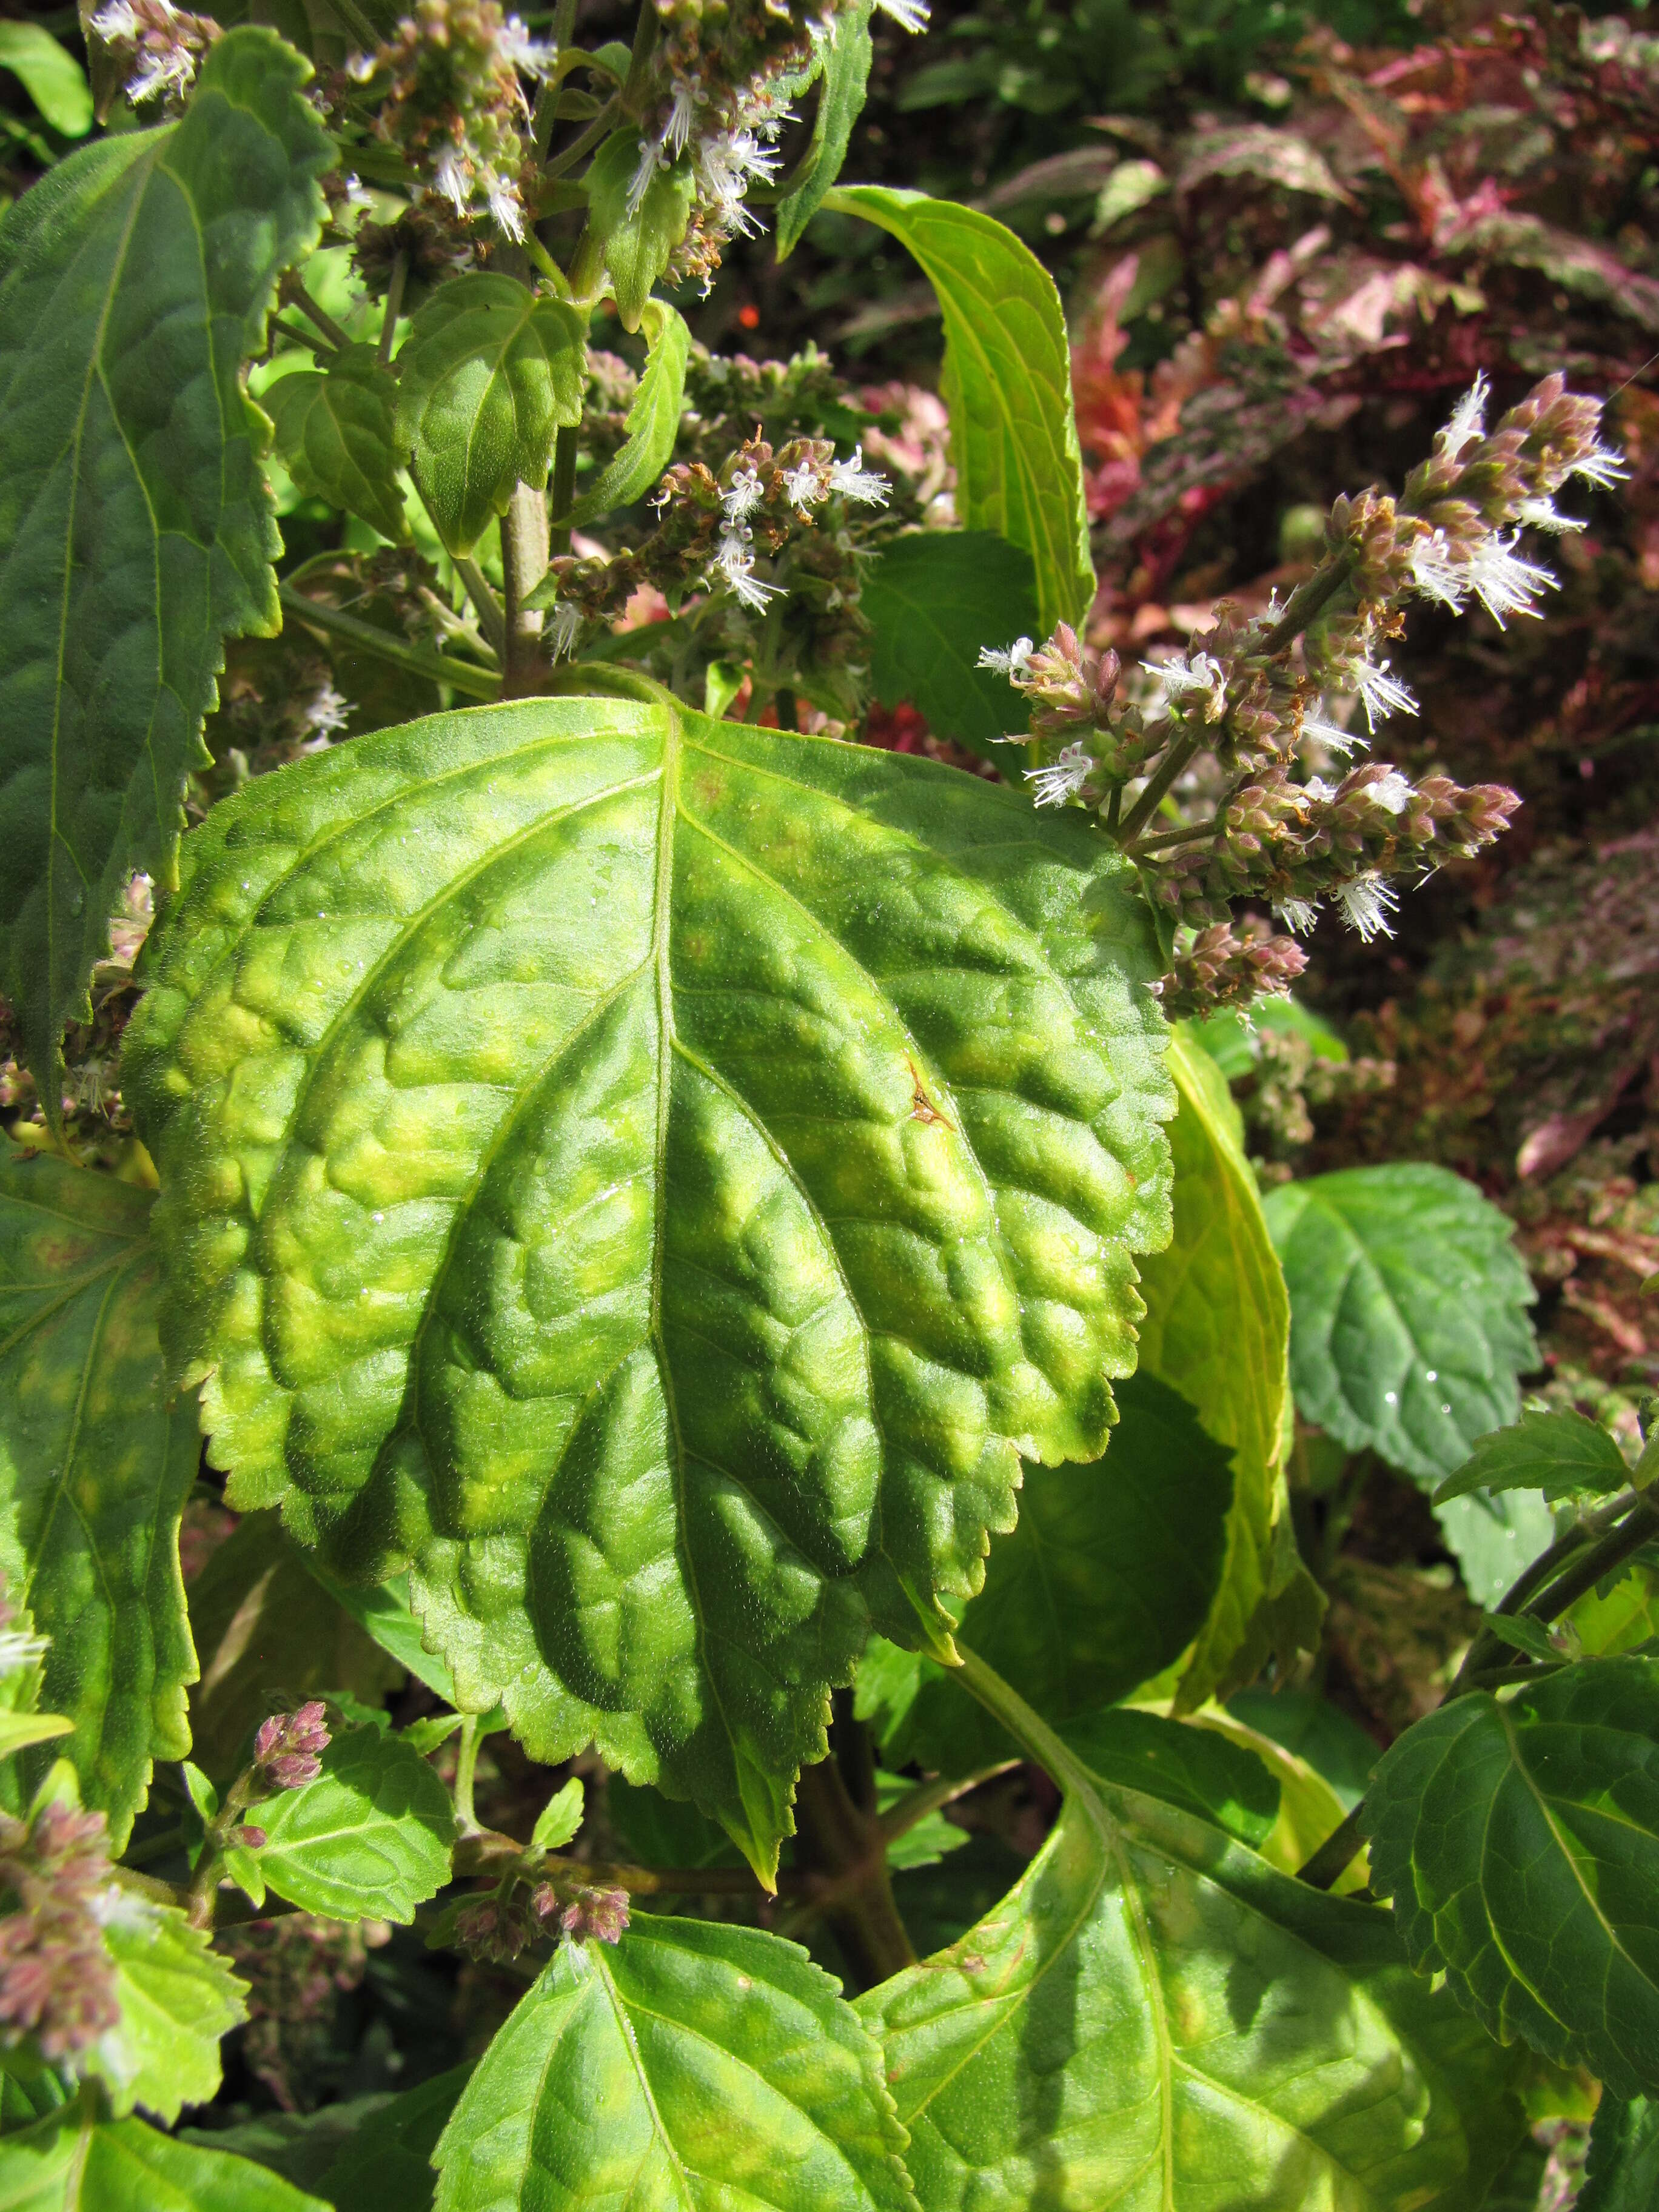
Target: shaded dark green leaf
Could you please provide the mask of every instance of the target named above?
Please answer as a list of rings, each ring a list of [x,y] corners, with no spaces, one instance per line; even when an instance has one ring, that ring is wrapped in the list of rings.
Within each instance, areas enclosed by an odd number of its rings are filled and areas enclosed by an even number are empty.
[[[325,370],[294,371],[267,388],[263,401],[274,425],[276,449],[298,490],[360,516],[394,543],[406,536],[404,495],[397,478],[400,455],[395,421],[397,386],[372,347],[358,343],[331,358]]]
[[[986,531],[916,532],[894,541],[870,564],[860,603],[872,626],[871,670],[874,694],[887,706],[911,701],[933,731],[1011,769],[1011,757],[992,751],[1003,737],[1021,732],[1029,715],[1026,703],[1006,678],[976,665],[980,651],[1035,632],[1038,622],[1030,555]]]
[[[1650,2212],[1659,2201],[1659,2100],[1645,2097],[1623,2099],[1604,2093],[1592,2126],[1584,2185],[1577,2201],[1576,2212]]]

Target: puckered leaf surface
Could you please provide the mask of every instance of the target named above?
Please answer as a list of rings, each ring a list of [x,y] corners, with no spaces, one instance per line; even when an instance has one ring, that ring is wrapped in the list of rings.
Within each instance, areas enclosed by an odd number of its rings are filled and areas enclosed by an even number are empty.
[[[1140,1310],[1132,1257],[1168,1230],[1162,1021],[1140,983],[1159,958],[1123,865],[1086,830],[936,764],[626,702],[586,699],[479,709],[377,734],[263,780],[221,805],[186,843],[185,889],[162,923],[125,1066],[165,1188],[157,1212],[179,1370],[208,1380],[204,1419],[242,1507],[283,1499],[289,1524],[349,1577],[380,1577],[413,1558],[415,1601],[469,1705],[502,1700],[534,1755],[556,1761],[595,1738],[610,1764],[711,1809],[769,1874],[799,1762],[823,1755],[826,1686],[846,1678],[871,1629],[949,1650],[941,1599],[977,1587],[988,1530],[1012,1527],[1020,1460],[1091,1459],[1103,1449]]]
[[[156,1323],[160,1271],[147,1237],[151,1194],[54,1159],[14,1157],[0,1165],[0,1567],[12,1602],[28,1607],[37,1630],[48,1638],[40,1703],[74,1723],[65,1751],[76,1769],[83,1802],[105,1810],[118,1851],[145,1796],[154,1759],[182,1759],[190,1748],[185,1687],[197,1674],[178,1553],[179,1520],[197,1468],[199,1448],[193,1408],[167,1402]]]
[[[304,1910],[343,1922],[374,1917],[408,1924],[417,1905],[431,1898],[448,1879],[454,1830],[448,1796],[436,1773],[413,1747],[369,1725],[336,1737],[322,1755],[322,1772],[316,1781],[287,1790],[252,1808],[246,1819],[267,1838],[252,1856],[269,1887]]]
[[[1410,1976],[1383,1912],[1309,1890],[1175,1807],[1101,1784],[1058,1759],[1069,1794],[1060,1823],[1014,1891],[955,1945],[864,1996],[857,2008],[882,2039],[890,2086],[911,2140],[906,2160],[927,2212],[986,2212],[1017,2205],[1152,2212],[1469,2212],[1522,2129],[1504,2054],[1449,2002]]]
[[[1659,1661],[1629,1654],[1568,1668],[1503,1702],[1485,1692],[1460,1698],[1412,1727],[1382,1759],[1366,1802],[1374,1887],[1393,1899],[1402,1938],[1420,1972],[1444,1971],[1452,1990],[1499,2039],[1522,2039],[1559,2063],[1586,2064],[1616,2093],[1628,2097],[1659,2087]]]
[[[0,784],[0,988],[19,1012],[30,1063],[54,1107],[58,1038],[79,1006],[124,882],[136,868],[170,879],[186,770],[197,757],[226,636],[281,628],[270,561],[280,548],[240,377],[242,362],[261,348],[277,276],[315,240],[323,210],[317,177],[334,161],[332,144],[300,91],[309,67],[268,30],[243,27],[216,42],[204,58],[189,111],[177,125],[100,140],[65,159],[10,210],[0,234],[0,717],[7,735]]]
[[[467,2085],[440,2142],[437,2212],[510,2212],[534,2204],[668,2212],[738,2204],[757,2212],[916,2212],[900,2155],[903,2144],[873,2040],[830,1978],[795,1946],[762,1930],[647,1916],[635,1920],[617,1946],[567,1942],[499,2033]]]
[[[1535,1363],[1536,1348],[1525,1310],[1534,1292],[1512,1244],[1513,1224],[1472,1182],[1430,1163],[1395,1163],[1315,1176],[1269,1193],[1265,1212],[1291,1291],[1291,1379],[1303,1414],[1352,1451],[1371,1447],[1393,1466],[1430,1481],[1460,1468],[1478,1437],[1516,1420],[1521,1408],[1516,1375]]]

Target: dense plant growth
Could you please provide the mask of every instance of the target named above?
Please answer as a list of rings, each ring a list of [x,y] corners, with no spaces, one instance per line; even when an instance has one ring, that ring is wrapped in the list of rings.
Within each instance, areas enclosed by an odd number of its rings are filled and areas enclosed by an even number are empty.
[[[212,15],[112,0],[0,29],[12,203],[0,223],[0,757],[5,1141],[0,1182],[0,2203],[106,2212],[726,2205],[981,2212],[997,2207],[1632,2212],[1659,2188],[1659,1698],[1653,846],[1654,147],[1659,46],[1618,18],[1040,5],[927,24],[916,0],[527,9],[476,0],[258,0]],[[857,385],[811,338],[861,288],[844,341],[890,347],[888,383]],[[962,118],[855,185],[908,117]]]

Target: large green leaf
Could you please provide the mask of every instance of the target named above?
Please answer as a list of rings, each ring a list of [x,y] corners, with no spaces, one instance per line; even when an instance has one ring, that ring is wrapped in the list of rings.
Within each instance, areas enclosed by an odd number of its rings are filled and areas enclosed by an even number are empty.
[[[1507,2041],[1518,2035],[1558,2062],[1586,2063],[1618,2094],[1632,2096],[1659,2087],[1659,1661],[1632,1655],[1565,1668],[1502,1703],[1486,1692],[1462,1697],[1413,1725],[1382,1759],[1366,1801],[1374,1887],[1392,1898],[1407,1950],[1420,1972],[1444,1972],[1452,1990],[1494,2034]]]
[[[927,2212],[981,2212],[1013,2206],[1188,2212],[1468,2212],[1522,2130],[1521,2113],[1506,2091],[1509,2062],[1485,2035],[1405,1970],[1386,1913],[1310,1890],[1176,1808],[1099,1783],[1056,1747],[1044,1759],[1069,1792],[1060,1823],[1017,1887],[957,1944],[866,1994],[857,2007],[883,2041],[889,2083],[912,2141],[906,2158]]]
[[[437,2181],[430,2160],[472,2069],[464,2066],[453,2069],[392,2099],[358,2129],[325,2173],[320,2185],[331,2203],[347,2212],[429,2212]]]
[[[474,271],[438,287],[416,313],[398,357],[397,440],[400,454],[407,457],[447,550],[464,556],[496,516],[504,514],[516,483],[544,486],[558,427],[574,427],[580,422],[585,379],[585,319],[578,309],[501,274]]]
[[[114,1966],[119,2023],[104,2033],[81,2063],[105,2085],[118,2112],[127,2112],[136,2103],[171,2124],[184,2105],[204,2103],[214,2097],[221,2081],[220,2039],[246,2017],[243,1985],[224,1959],[210,1948],[208,1934],[191,1926],[182,1911],[122,1892],[105,1921],[105,1942]]]
[[[780,262],[791,253],[838,177],[847,153],[852,131],[865,102],[874,55],[869,27],[873,0],[856,0],[856,3],[830,16],[821,50],[821,79],[811,140],[777,206],[776,253]]]
[[[1275,1555],[1274,1508],[1287,1412],[1288,1303],[1231,1095],[1211,1057],[1179,1030],[1169,1055],[1181,1103],[1170,1134],[1175,1174],[1175,1218],[1172,1241],[1142,1272],[1148,1312],[1141,1330],[1141,1369],[1182,1391],[1199,1409],[1208,1432],[1232,1452],[1235,1477],[1224,1565],[1208,1619],[1201,1625],[1180,1686],[1182,1707],[1200,1705],[1220,1684],[1256,1673],[1275,1632],[1274,1602],[1296,1595],[1294,1549],[1283,1569]]]
[[[1252,1750],[1217,1730],[1132,1708],[1113,1707],[1066,1727],[1063,1740],[1097,1779],[1159,1798],[1207,1821],[1260,1852],[1280,1816],[1280,1778]]]
[[[323,210],[317,176],[334,161],[333,145],[300,90],[310,68],[269,31],[242,27],[217,40],[204,59],[189,112],[177,125],[108,138],[77,151],[23,196],[0,226],[0,717],[7,736],[0,796],[0,989],[19,1012],[29,1060],[54,1114],[58,1042],[65,1019],[86,1006],[88,981],[123,884],[136,868],[171,879],[186,770],[197,758],[226,635],[281,628],[270,562],[280,545],[258,462],[257,421],[240,389],[241,364],[261,348],[277,276],[316,237]]]
[[[872,563],[861,590],[860,607],[872,627],[870,645],[872,689],[884,705],[912,701],[933,730],[1005,765],[1008,757],[991,750],[1024,726],[1030,710],[1006,678],[976,665],[981,648],[1001,646],[1038,628],[1032,565],[1025,550],[984,531],[916,532],[893,541]]]
[[[992,531],[1030,552],[1035,563],[1040,624],[1046,634],[1060,621],[1080,623],[1094,596],[1081,459],[1072,398],[1069,346],[1059,295],[1048,272],[1014,234],[987,214],[913,191],[856,185],[835,188],[823,204],[874,222],[899,240],[917,259],[939,295],[947,343],[941,385],[950,412],[958,514],[967,529]],[[983,641],[1006,646],[1007,635]]]
[[[70,2106],[0,2141],[0,2212],[330,2212],[330,2208],[260,2166],[224,2152],[174,2140],[138,2119],[99,2122],[79,2106]]]
[[[639,499],[654,485],[671,460],[679,430],[690,335],[684,319],[667,303],[653,300],[646,301],[641,315],[649,343],[647,363],[625,421],[625,442],[564,520],[568,526],[580,527]]]
[[[0,1165],[0,1565],[11,1600],[29,1608],[38,1631],[49,1638],[40,1702],[75,1724],[66,1750],[77,1771],[83,1802],[104,1809],[118,1850],[145,1798],[154,1759],[181,1759],[190,1749],[185,1690],[197,1673],[179,1561],[178,1526],[200,1454],[193,1407],[167,1403],[156,1322],[160,1271],[147,1239],[152,1195],[102,1175],[15,1153]]]
[[[534,2205],[670,2212],[728,2205],[769,2212],[916,2212],[900,2157],[904,2138],[894,2119],[876,2045],[831,1979],[796,1947],[762,1930],[654,1917],[637,1919],[614,1949],[597,1942],[568,1942],[497,2034],[467,2086],[439,2144],[438,2212],[505,2212]]]
[[[397,475],[401,458],[393,417],[398,388],[372,346],[352,345],[329,361],[325,370],[294,371],[268,387],[263,398],[274,426],[276,448],[297,489],[360,516],[394,543],[407,535],[404,496]]]
[[[769,1875],[799,1762],[823,1755],[826,1687],[847,1678],[871,1628],[949,1652],[945,1598],[976,1588],[988,1530],[1012,1526],[1020,1454],[1048,1462],[1098,1455],[1114,1413],[1107,1378],[1133,1366],[1134,1253],[1167,1224],[1162,1022],[1140,982],[1159,959],[1124,865],[1089,830],[935,763],[624,702],[562,699],[472,711],[368,737],[251,784],[186,841],[185,889],[153,938],[152,987],[130,1030],[125,1079],[161,1168],[172,1343],[243,1507],[283,1499],[289,1525],[348,1577],[381,1577],[415,1559],[415,1601],[469,1706],[503,1701],[533,1755],[557,1761],[596,1739],[608,1763],[714,1810]]]
[[[409,1924],[417,1905],[434,1896],[448,1879],[454,1827],[447,1794],[434,1770],[410,1745],[371,1725],[337,1736],[322,1755],[319,1778],[251,1807],[246,1818],[266,1838],[251,1855],[268,1887],[304,1910],[343,1922],[373,1917]]]
[[[1521,1409],[1516,1375],[1536,1363],[1536,1346],[1525,1310],[1534,1293],[1512,1244],[1513,1224],[1470,1182],[1433,1164],[1398,1163],[1339,1171],[1284,1186],[1267,1195],[1266,1216],[1291,1289],[1292,1382],[1302,1413],[1352,1451],[1370,1447],[1397,1468],[1432,1481],[1460,1468],[1479,1437],[1515,1421]]]
[[[1121,1419],[1102,1462],[1026,1471],[1017,1528],[993,1545],[982,1589],[962,1615],[961,1635],[1052,1724],[1059,1728],[1114,1702],[1176,1660],[1207,1616],[1222,1570],[1233,1480],[1228,1454],[1206,1434],[1192,1408],[1167,1386],[1139,1374],[1119,1388]],[[1001,1726],[936,1662],[921,1656],[894,1673],[879,1698],[866,1691],[860,1707],[878,1723],[889,1757],[957,1774],[1018,1753]]]
[[[1592,2126],[1584,2185],[1577,2201],[1576,2212],[1650,2212],[1659,2201],[1659,2100],[1643,2096],[1626,2100],[1604,2093]]]

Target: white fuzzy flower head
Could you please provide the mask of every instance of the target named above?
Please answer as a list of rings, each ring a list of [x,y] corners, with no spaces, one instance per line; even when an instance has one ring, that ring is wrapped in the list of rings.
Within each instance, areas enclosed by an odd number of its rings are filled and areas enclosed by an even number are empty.
[[[780,595],[781,588],[754,578],[751,534],[742,526],[728,530],[722,538],[711,568],[710,582],[715,589],[723,585],[745,606],[757,612],[763,612],[770,599]]]
[[[1493,533],[1476,548],[1468,566],[1469,585],[1501,628],[1505,627],[1505,616],[1511,613],[1536,616],[1540,611],[1533,602],[1541,590],[1558,588],[1558,580],[1550,570],[1522,559],[1514,552],[1519,532],[1504,539]]]
[[[1469,391],[1459,400],[1445,428],[1438,434],[1437,442],[1448,458],[1456,459],[1467,446],[1485,435],[1485,412],[1491,389],[1484,372],[1480,372]]]
[[[1583,520],[1561,514],[1549,498],[1531,498],[1522,501],[1516,511],[1518,520],[1523,525],[1553,534],[1581,532],[1588,526]]]
[[[196,75],[196,58],[182,44],[167,52],[141,50],[137,69],[124,86],[129,100],[136,106],[171,91],[187,92]]]
[[[981,647],[976,665],[1002,675],[1017,684],[1024,680],[1028,673],[1030,658],[1035,648],[1030,637],[1020,636],[1006,649]]]
[[[1374,663],[1367,659],[1352,665],[1350,672],[1365,712],[1369,728],[1374,731],[1379,722],[1399,712],[1415,715],[1419,704],[1407,685],[1388,673],[1390,664],[1387,659]]]
[[[1348,925],[1367,944],[1379,935],[1392,936],[1394,933],[1389,917],[1398,905],[1398,896],[1392,885],[1376,874],[1365,874],[1340,887],[1336,896]]]
[[[877,5],[909,34],[919,34],[926,29],[930,19],[929,0],[877,0]]]
[[[757,472],[751,465],[745,465],[736,472],[730,486],[722,495],[722,507],[729,523],[741,523],[762,504],[763,489]]]
[[[1281,902],[1273,909],[1294,935],[1302,936],[1310,933],[1316,923],[1318,909],[1316,902],[1291,898]]]
[[[1309,799],[1318,804],[1327,804],[1336,797],[1337,787],[1316,775],[1307,778],[1302,788]]]
[[[108,3],[95,13],[90,20],[90,29],[100,39],[110,43],[137,38],[140,28],[138,19],[130,0],[108,0]]]
[[[1594,443],[1588,453],[1574,463],[1568,473],[1608,489],[1629,474],[1628,465],[1621,451]]]
[[[1369,802],[1395,816],[1403,814],[1408,808],[1415,793],[1409,780],[1397,769],[1390,768],[1382,777],[1363,787],[1364,795]]]
[[[525,218],[523,204],[516,184],[492,172],[486,172],[484,179],[489,205],[493,218],[502,232],[516,243],[522,242],[525,234]]]
[[[852,459],[835,463],[829,474],[828,490],[854,502],[878,506],[887,504],[890,490],[889,480],[878,471],[865,470],[862,464],[862,445],[855,447]]]
[[[784,471],[782,479],[787,494],[795,508],[804,514],[828,496],[829,486],[823,471],[809,459],[802,462],[795,468]]]
[[[1301,724],[1301,735],[1304,738],[1316,740],[1338,757],[1346,757],[1357,750],[1365,750],[1368,742],[1365,738],[1349,732],[1316,711],[1304,713]]]
[[[545,632],[545,641],[552,660],[574,656],[583,625],[583,617],[578,607],[571,602],[562,600],[556,604]]]
[[[1162,663],[1142,663],[1144,670],[1161,680],[1166,694],[1171,700],[1190,697],[1201,698],[1203,718],[1207,721],[1217,721],[1225,711],[1226,671],[1210,655],[1200,651],[1189,660],[1181,655]]]
[[[1443,530],[1435,530],[1431,536],[1418,538],[1412,547],[1411,562],[1413,580],[1419,592],[1455,611],[1462,609],[1468,594],[1469,579],[1467,563],[1455,555]]]
[[[1092,758],[1079,741],[1068,744],[1051,763],[1025,772],[1026,781],[1033,786],[1034,803],[1039,805],[1060,805],[1081,791],[1093,767]]]
[[[465,211],[471,192],[471,179],[467,165],[459,149],[453,145],[447,145],[439,155],[434,167],[433,182],[434,191],[451,202],[458,215]]]
[[[307,735],[313,738],[325,738],[345,727],[349,717],[349,702],[328,682],[319,690],[305,712],[303,721]]]
[[[534,40],[521,20],[515,15],[509,15],[495,39],[496,52],[505,64],[539,81],[545,78],[556,58],[556,48],[552,44]]]

